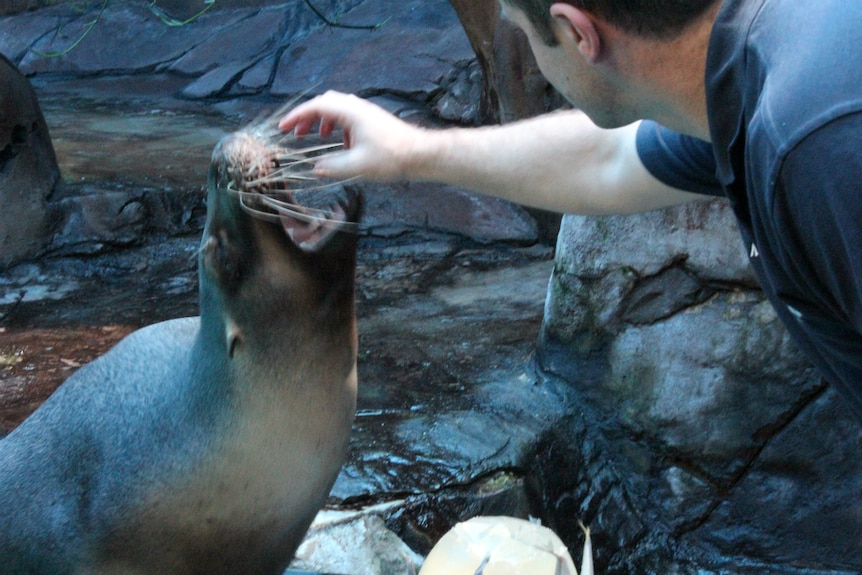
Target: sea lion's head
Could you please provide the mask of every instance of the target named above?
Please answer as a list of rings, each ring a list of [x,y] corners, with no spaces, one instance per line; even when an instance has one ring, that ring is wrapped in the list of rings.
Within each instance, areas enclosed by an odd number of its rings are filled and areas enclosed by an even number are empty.
[[[207,301],[214,314],[223,316],[226,334],[225,345],[231,358],[244,344],[251,343],[258,353],[285,352],[274,348],[273,341],[303,341],[324,336],[341,337],[347,328],[355,337],[353,297],[358,223],[362,204],[360,195],[349,185],[320,182],[310,171],[312,159],[334,146],[305,142],[300,147],[293,136],[282,134],[262,124],[224,137],[214,149],[208,178],[207,219],[200,256],[202,317],[206,318]]]

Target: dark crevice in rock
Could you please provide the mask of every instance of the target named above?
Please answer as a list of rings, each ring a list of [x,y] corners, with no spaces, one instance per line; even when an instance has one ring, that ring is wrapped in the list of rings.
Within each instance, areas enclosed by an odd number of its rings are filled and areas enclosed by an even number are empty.
[[[773,422],[759,429],[755,434],[755,439],[760,440],[764,442],[757,455],[765,448],[769,441],[775,437],[791,423],[806,409],[811,405],[825,392],[828,387],[828,383],[821,379],[820,384],[813,387],[799,397],[797,403],[790,408]]]
[[[17,125],[13,127],[10,134],[9,143],[0,150],[0,172],[4,171],[8,163],[16,157],[20,152],[22,148],[26,145],[30,135],[38,129],[38,125],[34,122],[28,126],[22,125]]]
[[[761,442],[754,450],[744,465],[731,480],[727,488],[728,493],[732,491],[746,476],[758,460],[760,456],[772,440],[776,437],[794,421],[806,409],[820,396],[827,390],[828,384],[821,380],[820,385],[813,387],[800,395],[797,402],[773,421],[756,432],[755,437]]]
[[[674,264],[653,275],[639,280],[632,289],[621,304],[621,319],[635,325],[652,324],[667,318],[685,309],[704,302],[712,296],[715,290],[702,282],[692,273],[679,264]]]
[[[361,89],[356,91],[356,95],[364,99],[385,98],[392,98],[415,104],[424,105],[433,99],[433,93],[420,89],[414,90],[381,89],[375,88]]]
[[[700,473],[697,467],[683,461],[674,462],[675,464],[717,488],[719,497],[715,499],[701,516],[680,526],[674,534],[680,536],[694,532],[701,528],[710,518],[713,513],[747,476],[771,441],[799,417],[801,413],[812,405],[828,389],[828,385],[825,381],[799,397],[798,402],[768,425],[757,431],[755,437],[761,442],[759,446],[753,449],[746,461],[733,477],[722,485],[715,483],[708,475]]]

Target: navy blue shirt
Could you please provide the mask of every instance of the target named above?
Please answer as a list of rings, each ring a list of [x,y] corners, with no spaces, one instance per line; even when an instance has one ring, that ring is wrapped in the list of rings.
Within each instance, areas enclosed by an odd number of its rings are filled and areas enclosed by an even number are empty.
[[[752,264],[766,294],[801,349],[849,401],[851,407],[862,419],[862,1],[830,0],[725,0],[714,24],[707,57],[706,86],[711,143],[674,133],[652,122],[643,122],[638,133],[638,153],[648,170],[660,180],[676,188],[706,194],[724,194],[729,198]]]

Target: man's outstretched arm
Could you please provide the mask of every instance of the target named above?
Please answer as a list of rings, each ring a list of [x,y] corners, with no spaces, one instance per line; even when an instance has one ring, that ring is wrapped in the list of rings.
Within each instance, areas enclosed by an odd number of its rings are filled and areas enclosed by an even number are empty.
[[[669,187],[650,175],[638,157],[636,146],[637,123],[611,131],[598,128],[580,111],[561,111],[501,126],[431,130],[417,127],[400,120],[374,104],[351,95],[329,92],[294,108],[280,121],[280,129],[301,135],[309,133],[316,125],[323,135],[340,128],[344,131],[345,150],[320,160],[316,168],[321,175],[340,178],[360,176],[373,181],[418,180],[442,182],[534,207],[565,213],[594,214],[621,214],[638,212],[685,202],[702,197]]]

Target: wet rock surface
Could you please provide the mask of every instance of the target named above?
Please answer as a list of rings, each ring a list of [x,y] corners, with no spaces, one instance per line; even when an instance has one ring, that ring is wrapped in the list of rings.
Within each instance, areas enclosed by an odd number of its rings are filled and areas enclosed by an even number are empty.
[[[578,516],[605,529],[595,537],[599,555],[607,548],[631,549],[624,562],[690,572],[692,563],[708,564],[721,573],[856,573],[862,564],[860,488],[862,484],[862,465],[857,455],[862,439],[858,422],[836,394],[802,356],[755,283],[727,204],[717,200],[624,218],[564,217],[538,350],[540,367],[573,383],[583,409],[558,427],[548,441],[564,467],[581,470],[569,478],[547,477],[545,497],[554,517]],[[582,452],[563,450],[574,436]],[[560,532],[571,533],[572,525],[563,524]]]

